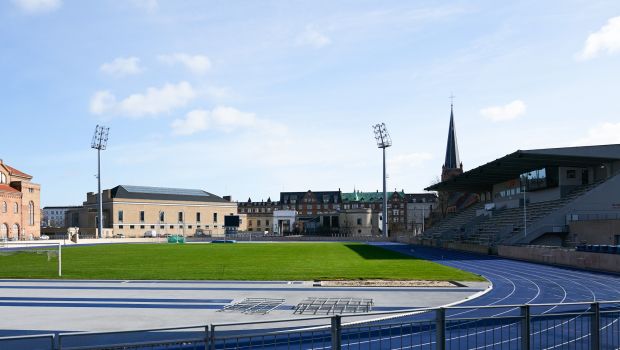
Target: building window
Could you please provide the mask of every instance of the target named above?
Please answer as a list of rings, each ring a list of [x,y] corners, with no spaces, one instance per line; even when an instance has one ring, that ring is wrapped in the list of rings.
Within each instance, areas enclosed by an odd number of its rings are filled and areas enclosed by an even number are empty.
[[[29,225],[32,226],[34,225],[34,204],[31,200],[29,203],[28,209],[29,221]]]
[[[159,227],[160,229],[164,229],[166,227],[164,225],[160,225]]]
[[[575,179],[576,177],[576,170],[572,169],[566,171],[566,175],[567,179]]]
[[[145,213],[144,211],[140,211],[139,216],[139,218],[140,222],[144,222],[145,220]]]
[[[217,223],[217,213],[213,213],[213,223]]]
[[[151,229],[155,229],[155,225],[151,225],[150,227]]]
[[[14,203],[14,212],[15,214],[19,213],[19,205],[18,203]]]
[[[132,231],[134,229],[134,225],[130,225],[129,227]]]
[[[169,227],[170,229],[174,229],[174,225],[170,225]]]
[[[118,227],[119,229],[123,229],[125,227],[123,225],[119,225]]]
[[[7,182],[7,178],[5,174],[4,173],[0,173],[0,184],[6,184]]]
[[[360,226],[362,225],[362,219],[361,218],[357,218],[357,225]]]
[[[181,223],[183,222],[183,212],[178,212],[178,222]]]
[[[165,221],[165,213],[162,211],[160,211],[159,214],[159,222],[161,223]]]
[[[196,221],[197,223],[201,222],[201,213],[197,212],[196,215]]]
[[[140,229],[144,229],[146,227],[144,225],[140,225]]]
[[[261,225],[261,221],[259,220],[257,220],[257,227],[260,227]]]
[[[265,226],[269,226],[269,220],[265,220]]]
[[[8,227],[7,224],[1,224],[0,227],[0,239],[4,239],[7,238],[8,231]]]
[[[192,229],[192,225],[188,225],[188,229]]]
[[[118,212],[118,220],[119,222],[123,222],[123,212],[124,211],[120,210]]]

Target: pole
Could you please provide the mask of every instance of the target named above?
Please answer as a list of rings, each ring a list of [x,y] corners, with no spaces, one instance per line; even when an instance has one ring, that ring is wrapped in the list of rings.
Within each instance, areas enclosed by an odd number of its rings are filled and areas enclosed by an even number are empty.
[[[58,244],[58,276],[61,277],[62,275],[62,244],[60,241]]]
[[[98,159],[98,176],[97,174],[98,182],[98,213],[99,217],[98,228],[97,238],[103,238],[102,234],[103,232],[103,217],[102,202],[101,181],[101,173],[100,169],[101,169],[100,153],[101,149],[97,149]]]
[[[382,226],[383,234],[386,238],[388,237],[387,218],[387,205],[386,182],[386,151],[385,147],[382,148],[383,152],[383,219]]]
[[[426,208],[422,207],[422,233],[424,232],[425,228],[425,209]]]
[[[527,215],[526,208],[526,194],[527,176],[523,187],[523,212],[524,218],[523,216],[524,224],[524,238],[528,237],[527,236],[527,219],[526,213]]]

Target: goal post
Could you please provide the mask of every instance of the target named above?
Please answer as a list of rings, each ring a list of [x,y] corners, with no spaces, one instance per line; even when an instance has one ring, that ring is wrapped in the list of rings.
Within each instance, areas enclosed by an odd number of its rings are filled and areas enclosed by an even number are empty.
[[[0,243],[0,266],[2,266],[0,273],[0,278],[30,278],[53,277],[55,276],[62,277],[62,242],[52,242],[26,241],[26,242],[2,240]]]

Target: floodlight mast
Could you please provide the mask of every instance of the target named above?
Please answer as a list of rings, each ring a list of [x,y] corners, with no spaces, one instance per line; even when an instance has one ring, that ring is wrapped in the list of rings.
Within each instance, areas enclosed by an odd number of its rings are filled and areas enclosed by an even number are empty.
[[[377,144],[378,148],[382,148],[383,158],[383,200],[382,229],[382,233],[387,239],[388,235],[388,231],[387,218],[388,216],[387,211],[386,174],[386,148],[392,146],[392,142],[389,134],[386,128],[385,123],[381,123],[373,126],[375,137]]]
[[[109,127],[97,125],[93,136],[91,144],[91,148],[97,149],[98,161],[98,171],[97,175],[98,183],[98,231],[95,238],[102,238],[103,228],[103,211],[102,204],[101,181],[101,171],[100,152],[106,149],[108,139]]]

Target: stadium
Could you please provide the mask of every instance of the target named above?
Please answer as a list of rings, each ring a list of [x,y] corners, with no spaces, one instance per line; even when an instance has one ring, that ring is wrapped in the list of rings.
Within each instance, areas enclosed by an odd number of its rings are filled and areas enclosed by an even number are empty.
[[[2,335],[0,345],[8,349],[205,349],[432,348],[584,348],[618,348],[620,344],[620,280],[617,276],[619,263],[617,223],[620,217],[620,145],[520,150],[463,173],[454,172],[427,190],[439,192],[445,214],[438,208],[440,219],[421,236],[393,235],[390,239],[365,237],[357,242],[350,237],[324,243],[324,238],[303,237],[307,242],[292,242],[290,236],[259,243],[218,244],[201,241],[171,244],[164,240],[150,244],[58,245],[35,243],[5,243],[0,258],[3,264],[0,304],[7,315],[15,315],[15,330]],[[119,310],[150,322],[134,322],[106,309]],[[35,311],[44,323],[20,316]],[[77,317],[73,310],[88,312],[87,318]],[[416,284],[422,281],[434,281],[433,287]],[[360,282],[372,280],[379,284],[363,286]]]

